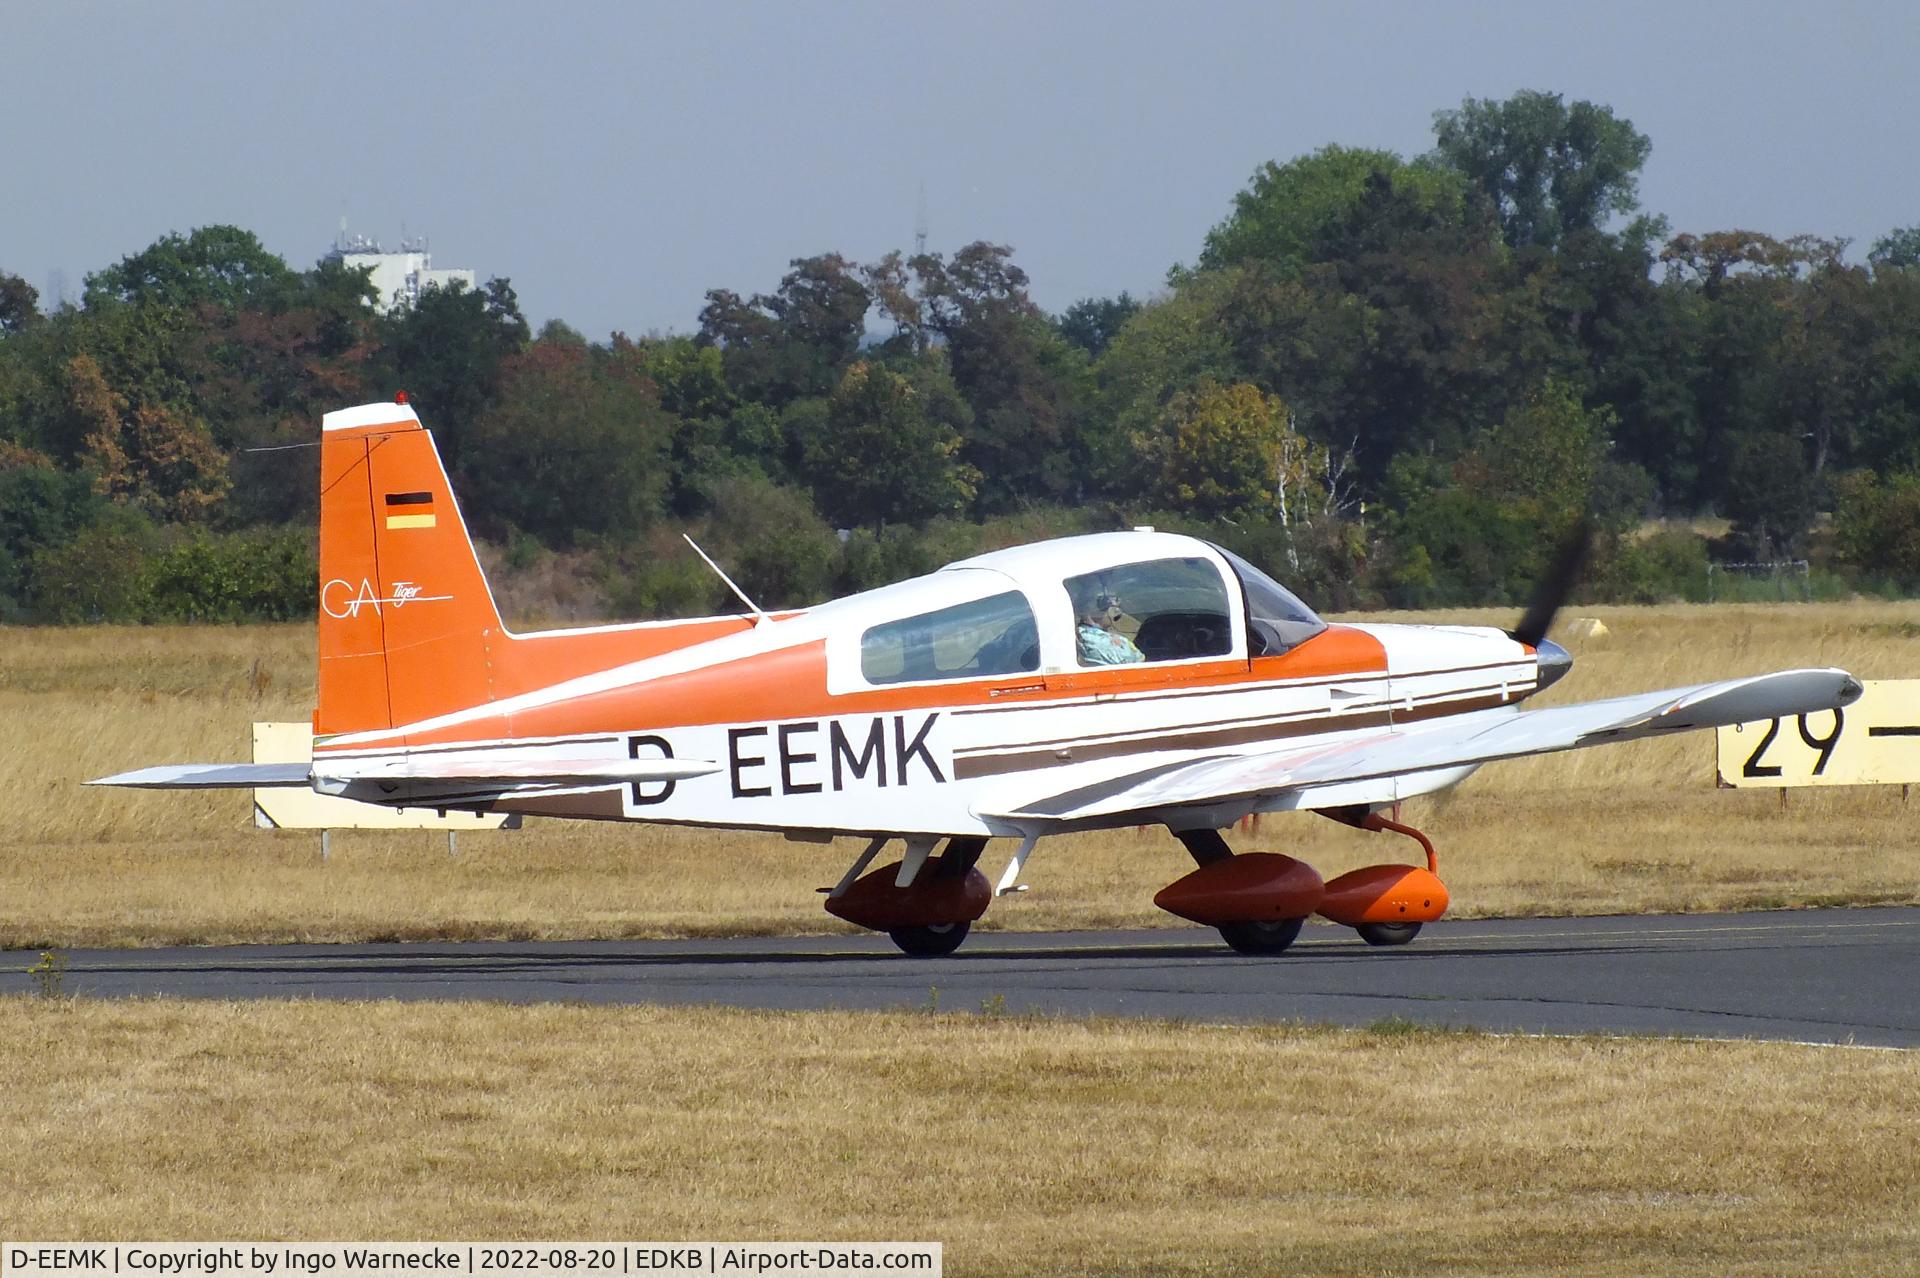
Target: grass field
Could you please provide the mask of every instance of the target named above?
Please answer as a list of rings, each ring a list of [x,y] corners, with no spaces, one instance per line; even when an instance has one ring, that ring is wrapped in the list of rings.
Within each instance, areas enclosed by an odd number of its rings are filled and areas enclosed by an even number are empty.
[[[7,1238],[154,1239],[901,1239],[945,1242],[949,1274],[1816,1274],[1911,1275],[1920,1253],[1920,1054],[1771,1044],[1498,1037],[1466,1033],[1047,1021],[973,1014],[776,1014],[727,1011],[417,1004],[102,1002],[17,998],[0,1001],[7,1104],[0,1107],[0,1206]]]
[[[619,937],[839,930],[811,889],[834,881],[858,848],[787,843],[775,837],[535,820],[519,832],[463,835],[456,859],[438,835],[339,834],[323,864],[316,833],[254,831],[245,792],[149,794],[81,788],[80,780],[158,761],[245,759],[251,720],[305,718],[314,692],[311,628],[290,627],[0,629],[0,790],[8,809],[0,855],[0,947],[255,940],[456,937]],[[1896,788],[1767,793],[1715,791],[1709,733],[1491,766],[1451,794],[1410,803],[1406,817],[1435,837],[1457,915],[1677,911],[1920,900],[1920,825]],[[1796,665],[1839,664],[1866,678],[1920,675],[1920,604],[1593,608],[1612,633],[1571,643],[1579,664],[1543,701],[1582,699]],[[1162,829],[1044,841],[1027,868],[1031,892],[996,903],[981,926],[1024,929],[1170,923],[1149,898],[1192,864]],[[1365,835],[1310,816],[1271,818],[1235,845],[1292,852],[1330,876],[1370,861],[1407,859],[1412,845],[1390,835]],[[1504,614],[1454,614],[1435,619],[1511,622]],[[990,847],[986,867],[996,872],[1005,843]]]

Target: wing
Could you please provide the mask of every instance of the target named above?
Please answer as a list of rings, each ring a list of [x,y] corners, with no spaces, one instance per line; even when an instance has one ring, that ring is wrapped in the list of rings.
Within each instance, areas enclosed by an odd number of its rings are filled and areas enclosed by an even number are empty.
[[[1832,709],[1852,703],[1861,693],[1860,683],[1843,670],[1790,671],[1541,710],[1495,709],[1350,739],[1332,745],[1181,762],[1097,784],[1017,802],[989,815],[1021,823],[1079,821],[1307,789],[1316,786],[1472,766],[1496,760]]]

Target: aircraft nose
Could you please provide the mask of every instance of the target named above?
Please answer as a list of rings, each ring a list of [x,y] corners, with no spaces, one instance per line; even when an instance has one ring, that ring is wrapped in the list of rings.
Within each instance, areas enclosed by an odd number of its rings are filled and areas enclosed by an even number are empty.
[[[1574,663],[1571,654],[1559,644],[1543,638],[1536,646],[1536,657],[1538,669],[1538,688],[1543,690],[1564,676]]]

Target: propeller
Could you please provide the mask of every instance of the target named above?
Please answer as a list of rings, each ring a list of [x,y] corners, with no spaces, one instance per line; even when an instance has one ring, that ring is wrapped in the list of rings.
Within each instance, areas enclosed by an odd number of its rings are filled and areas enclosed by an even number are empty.
[[[1593,540],[1593,527],[1590,518],[1582,516],[1555,549],[1548,570],[1538,583],[1529,604],[1518,625],[1506,633],[1516,641],[1537,648],[1545,640],[1558,612],[1566,601],[1586,564]]]

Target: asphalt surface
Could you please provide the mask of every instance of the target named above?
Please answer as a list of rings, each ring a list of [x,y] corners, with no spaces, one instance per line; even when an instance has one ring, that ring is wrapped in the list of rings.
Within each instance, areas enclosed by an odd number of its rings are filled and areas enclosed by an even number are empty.
[[[438,999],[730,1005],[761,1008],[927,1008],[970,1012],[987,1002],[1011,1012],[1137,1016],[1216,1022],[1300,1021],[1364,1026],[1393,1016],[1423,1023],[1519,1032],[1665,1034],[1920,1047],[1920,909],[1875,908],[1742,914],[1441,922],[1401,949],[1372,949],[1344,928],[1310,925],[1289,952],[1272,958],[1237,957],[1204,930],[977,934],[952,958],[908,960],[880,936],[673,941],[306,945],[67,951],[61,992],[96,997]],[[0,993],[34,992],[35,953],[0,953]]]

